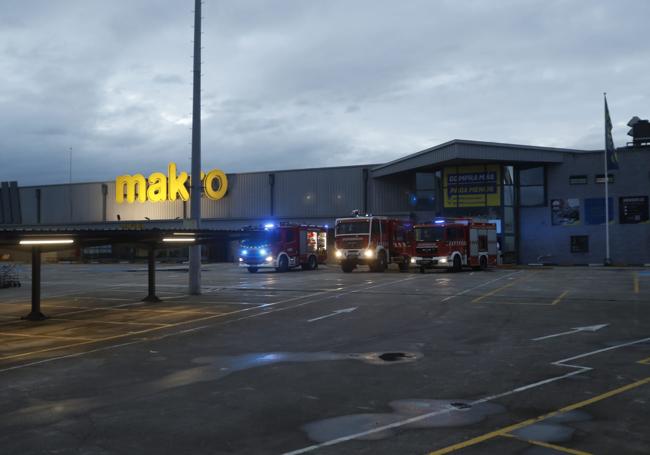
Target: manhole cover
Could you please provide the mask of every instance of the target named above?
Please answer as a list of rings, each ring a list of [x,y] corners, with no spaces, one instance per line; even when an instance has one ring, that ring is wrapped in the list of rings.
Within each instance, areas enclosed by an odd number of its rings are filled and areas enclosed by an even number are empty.
[[[402,360],[406,358],[411,357],[405,353],[399,352],[387,352],[389,353],[384,353],[378,356],[381,360],[388,362],[390,362]]]
[[[471,405],[461,402],[453,402],[449,405],[457,409],[463,410],[472,408],[471,407]]]

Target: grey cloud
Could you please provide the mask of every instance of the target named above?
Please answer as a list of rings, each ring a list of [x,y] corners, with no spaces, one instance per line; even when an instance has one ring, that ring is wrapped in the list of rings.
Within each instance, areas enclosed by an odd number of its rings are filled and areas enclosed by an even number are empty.
[[[627,141],[625,122],[635,114],[647,119],[650,102],[645,76],[650,70],[650,53],[643,44],[650,4],[643,0],[568,2],[561,0],[446,1],[338,0],[323,2],[252,0],[225,2],[208,0],[204,5],[203,129],[204,167],[219,166],[228,172],[381,162],[455,138],[583,148],[602,148],[602,92],[607,90],[617,146]],[[107,180],[124,171],[161,169],[170,160],[187,163],[190,152],[192,2],[141,0],[127,2],[6,0],[0,18],[0,166],[0,180],[17,179],[23,184],[67,181],[66,150],[73,148],[75,180]]]

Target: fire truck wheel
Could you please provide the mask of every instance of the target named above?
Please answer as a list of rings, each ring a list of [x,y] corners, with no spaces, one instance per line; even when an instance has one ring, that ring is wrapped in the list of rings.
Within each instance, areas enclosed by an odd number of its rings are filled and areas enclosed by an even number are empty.
[[[310,256],[307,263],[301,265],[303,271],[304,270],[313,270],[317,269],[318,265],[318,263],[315,256],[311,255],[313,256]]]
[[[462,265],[461,261],[460,256],[456,255],[455,254],[453,262],[453,266],[452,271],[455,272],[460,272],[462,269]]]
[[[289,265],[287,256],[283,255],[282,255],[279,260],[278,264],[279,264],[277,268],[275,269],[279,272],[287,272],[289,269]]]
[[[348,262],[345,261],[341,263],[341,270],[345,273],[350,273],[353,271],[354,267],[354,265]]]
[[[248,271],[251,273],[256,273],[258,270],[258,268],[256,267],[248,267]]]
[[[488,266],[487,256],[481,256],[480,261],[480,269],[482,270],[486,270]]]
[[[386,255],[382,250],[379,254],[377,259],[373,265],[370,269],[371,271],[380,273],[385,271],[387,267],[386,259]]]

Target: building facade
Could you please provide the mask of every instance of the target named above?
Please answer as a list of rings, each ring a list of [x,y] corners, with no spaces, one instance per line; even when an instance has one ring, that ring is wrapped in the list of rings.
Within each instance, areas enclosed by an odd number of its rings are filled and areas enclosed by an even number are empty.
[[[497,222],[501,251],[505,262],[520,263],[585,264],[602,263],[605,256],[604,178],[609,178],[609,190],[611,257],[615,264],[650,264],[650,226],[648,218],[648,198],[650,194],[650,146],[625,147],[618,150],[620,169],[605,176],[603,152],[454,140],[387,163],[312,169],[229,174],[227,195],[219,200],[202,199],[202,228],[235,229],[270,221],[333,225],[335,218],[347,216],[354,210],[421,221],[442,217],[478,217]],[[182,225],[189,216],[189,203],[181,201],[117,203],[115,181],[26,187],[7,185],[1,187],[0,201],[6,201],[1,209],[3,226],[67,226],[84,227],[120,225],[135,228],[148,224]]]

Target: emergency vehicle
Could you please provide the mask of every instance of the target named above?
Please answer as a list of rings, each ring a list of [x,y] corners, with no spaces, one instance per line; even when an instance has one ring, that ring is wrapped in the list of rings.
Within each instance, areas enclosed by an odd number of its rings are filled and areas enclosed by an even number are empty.
[[[432,223],[414,225],[415,239],[415,244],[413,256],[410,260],[411,266],[418,267],[422,273],[427,268],[446,268],[456,272],[461,271],[464,265],[485,270],[489,266],[497,264],[497,240],[496,225],[488,222],[469,219],[449,219],[445,220],[436,220]]]
[[[327,228],[313,225],[285,224],[267,224],[262,227],[245,229],[249,235],[246,239],[241,241],[238,261],[241,267],[247,268],[249,272],[254,273],[261,268],[273,268],[279,272],[285,272],[292,268],[301,266],[303,270],[316,270],[319,264],[323,264],[327,257]]]
[[[368,265],[371,272],[383,272],[390,263],[397,263],[401,271],[408,271],[412,247],[412,229],[410,224],[401,220],[378,216],[367,215],[336,219],[335,229],[335,243],[336,249],[335,256],[340,265],[343,272],[349,273],[359,265]]]

